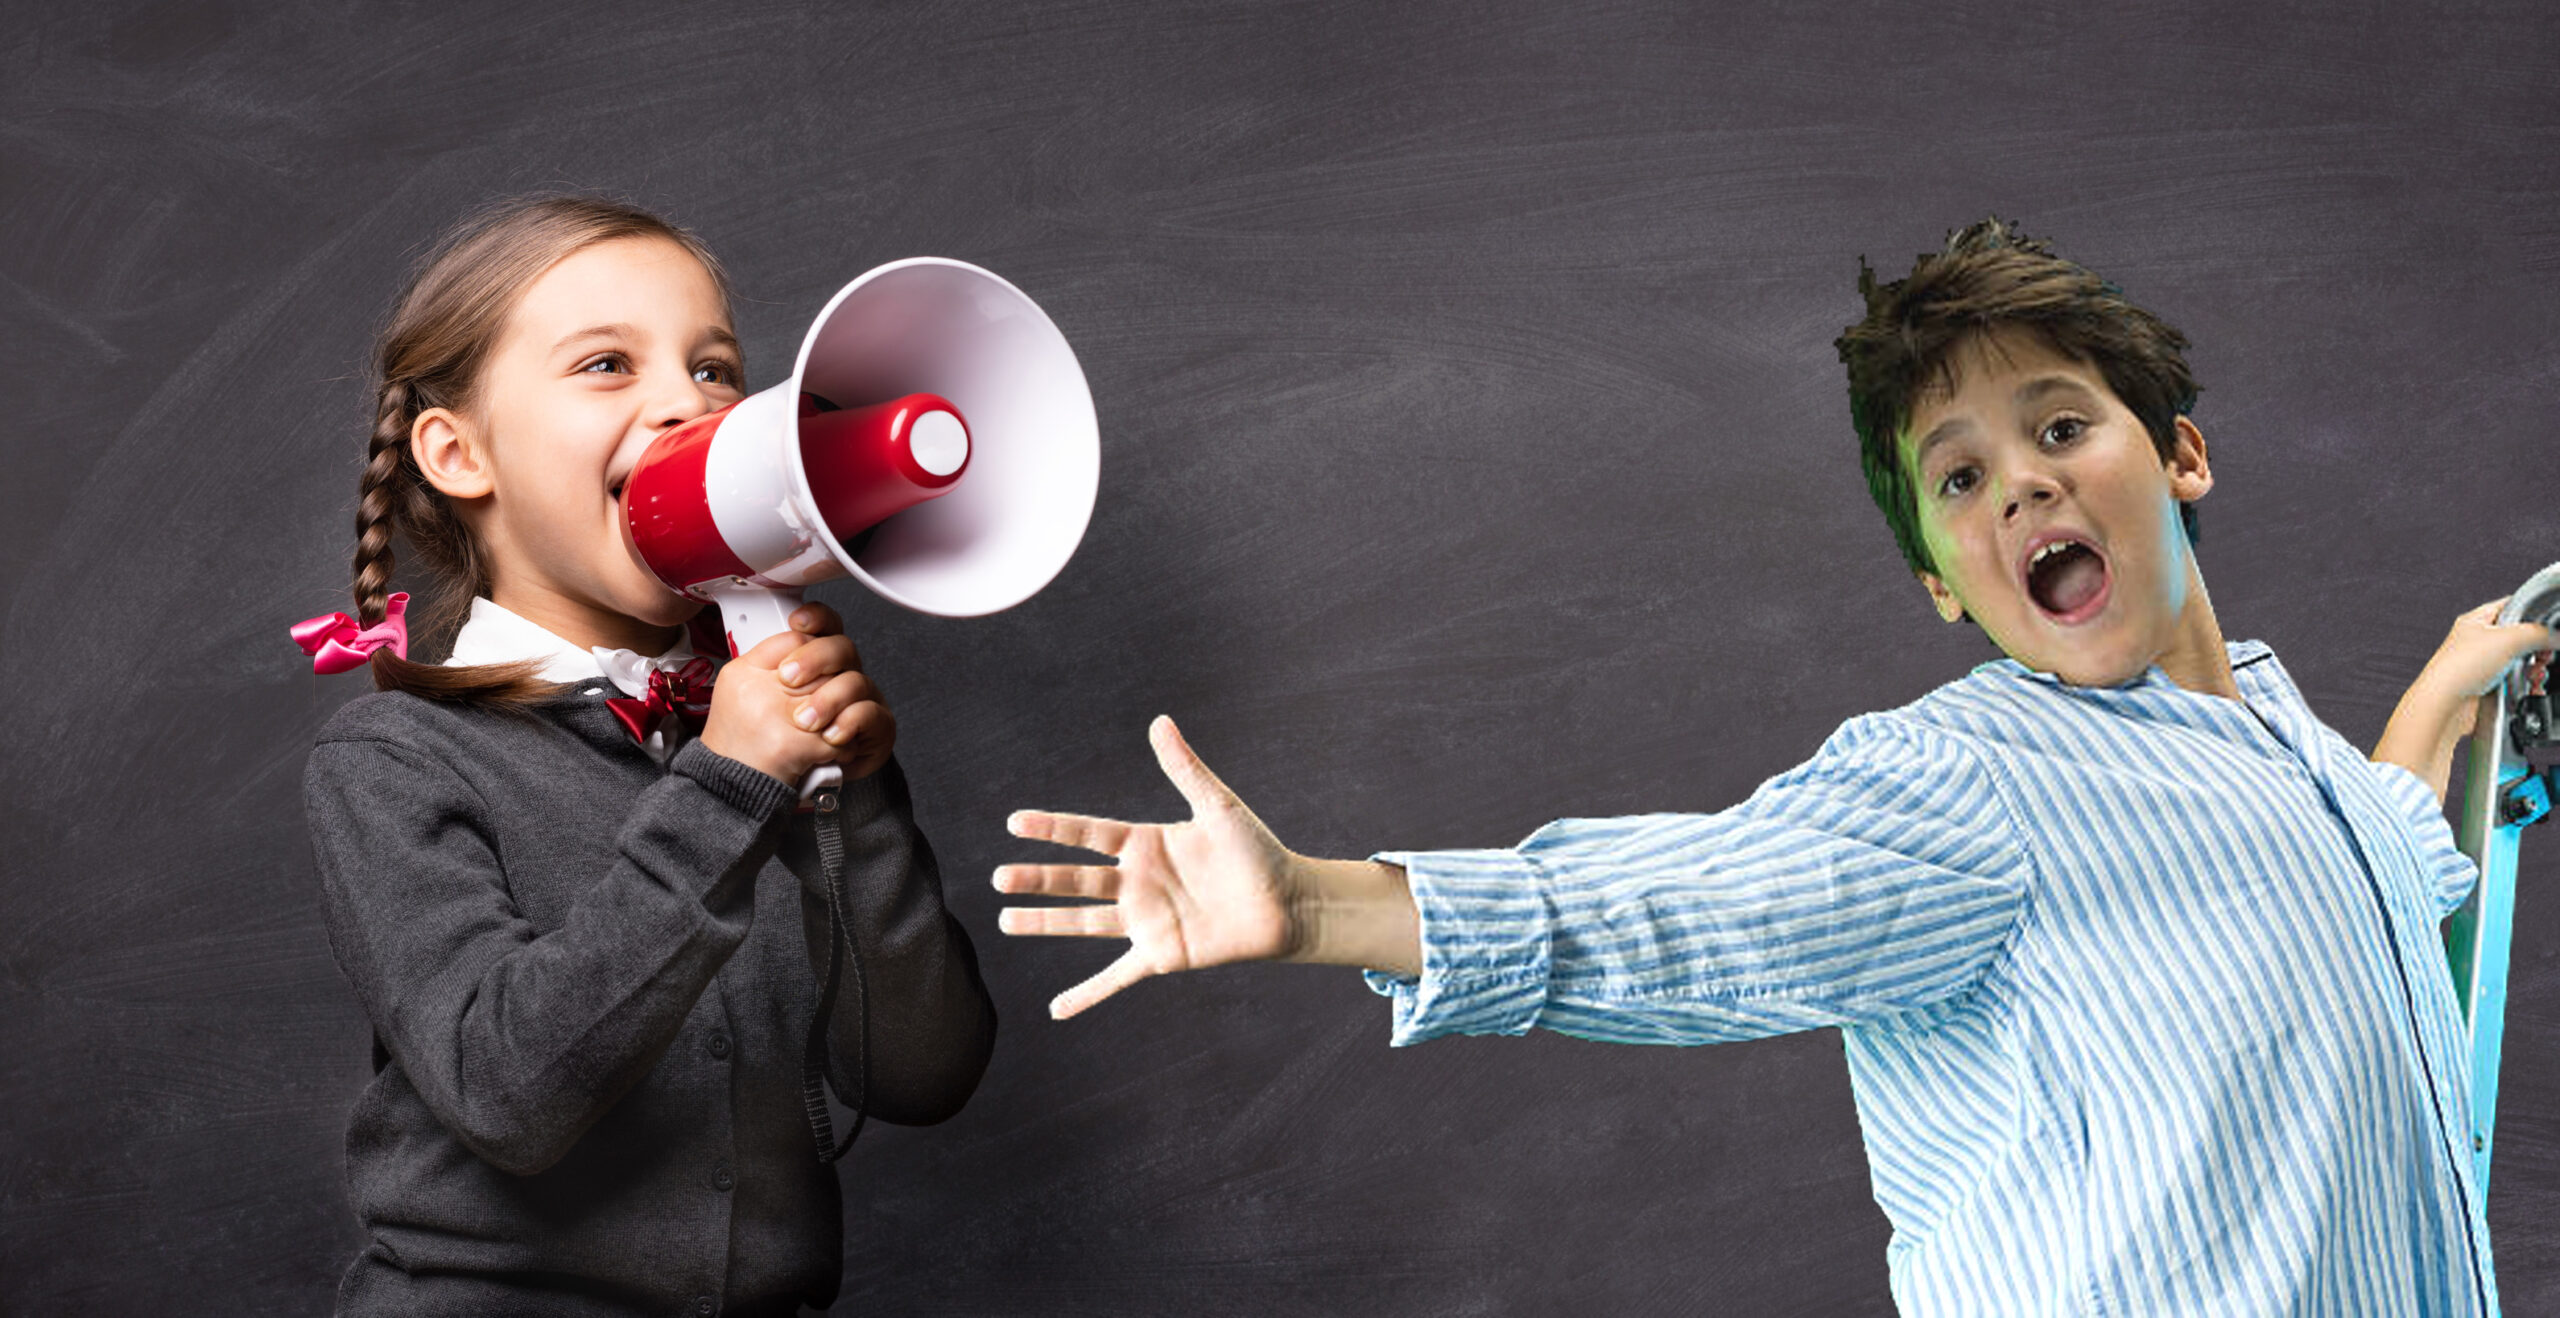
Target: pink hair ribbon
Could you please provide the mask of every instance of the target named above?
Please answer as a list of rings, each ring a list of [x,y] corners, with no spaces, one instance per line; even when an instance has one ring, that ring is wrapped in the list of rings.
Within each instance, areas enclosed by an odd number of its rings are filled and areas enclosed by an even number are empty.
[[[291,634],[304,653],[313,657],[314,672],[323,675],[343,673],[366,665],[372,652],[387,645],[395,655],[405,659],[408,636],[405,609],[409,594],[398,591],[387,598],[383,622],[361,629],[356,619],[341,611],[319,616],[292,625]]]

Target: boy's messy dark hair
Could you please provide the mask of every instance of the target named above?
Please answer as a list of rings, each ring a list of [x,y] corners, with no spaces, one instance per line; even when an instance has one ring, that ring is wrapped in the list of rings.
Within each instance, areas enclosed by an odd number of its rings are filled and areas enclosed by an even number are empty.
[[[1921,255],[1908,278],[1881,285],[1862,257],[1859,284],[1866,315],[1834,344],[1848,373],[1852,415],[1868,486],[1914,573],[1937,571],[1919,534],[1914,475],[1903,464],[1899,439],[1923,394],[1952,387],[1955,350],[1979,335],[2003,327],[2030,333],[2061,354],[2090,364],[2142,424],[2165,462],[2175,448],[2175,418],[2191,412],[2199,389],[2183,356],[2188,341],[2180,332],[2125,299],[2120,289],[1993,217],[1970,225],[1950,236],[1942,252]],[[2179,510],[2189,541],[2198,535],[2194,506],[2185,502]]]

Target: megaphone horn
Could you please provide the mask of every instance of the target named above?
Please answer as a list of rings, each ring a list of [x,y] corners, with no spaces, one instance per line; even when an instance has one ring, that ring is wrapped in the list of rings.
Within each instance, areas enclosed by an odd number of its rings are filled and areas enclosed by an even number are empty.
[[[903,607],[945,616],[976,616],[1012,606],[1042,588],[1071,557],[1089,520],[1098,480],[1098,427],[1088,386],[1065,339],[1038,306],[1012,285],[977,266],[939,258],[914,258],[873,269],[839,291],[812,323],[790,378],[657,438],[637,464],[623,491],[626,528],[634,554],[668,588],[723,605],[723,623],[735,651],[781,629],[796,599],[781,599],[818,580],[849,574]],[[868,529],[858,554],[846,546]]]
[[[912,258],[870,270],[841,289],[812,322],[789,379],[657,437],[636,464],[622,492],[625,534],[636,558],[670,589],[716,604],[733,655],[782,630],[810,583],[847,574],[904,607],[944,616],[977,616],[1013,606],[1045,586],[1073,554],[1089,521],[1098,482],[1098,426],[1087,382],[1063,336],[1035,303],[1008,282],[974,265],[940,258]]]

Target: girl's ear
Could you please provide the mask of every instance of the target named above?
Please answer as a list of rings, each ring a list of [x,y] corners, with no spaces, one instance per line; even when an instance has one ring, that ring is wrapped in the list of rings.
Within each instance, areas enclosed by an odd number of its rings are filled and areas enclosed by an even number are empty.
[[[413,422],[410,443],[412,456],[423,478],[434,488],[454,500],[477,500],[494,492],[494,477],[484,447],[478,442],[466,420],[444,407],[424,410]]]

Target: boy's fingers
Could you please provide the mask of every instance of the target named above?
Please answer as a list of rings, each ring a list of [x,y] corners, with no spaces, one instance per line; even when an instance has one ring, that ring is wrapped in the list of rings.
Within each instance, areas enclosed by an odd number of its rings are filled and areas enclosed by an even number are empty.
[[[1009,935],[1050,936],[1126,937],[1125,928],[1117,907],[1109,905],[1062,907],[1006,907],[999,910],[999,931]]]
[[[1123,822],[1086,816],[1035,811],[1018,811],[1008,818],[1008,830],[1016,836],[1045,841],[1114,855],[1118,854],[1134,826]]]
[[[1109,997],[1152,973],[1134,946],[1099,973],[1054,998],[1050,1007],[1053,1019],[1066,1019]]]
[[[2513,657],[2520,659],[2549,650],[2554,643],[2554,634],[2551,629],[2539,623],[2521,621],[2505,627],[2495,629],[2495,633],[2503,637]]]
[[[1150,739],[1159,759],[1160,767],[1197,813],[1207,813],[1222,807],[1234,798],[1225,785],[1193,752],[1170,717],[1160,715],[1150,725]]]
[[[994,871],[993,883],[996,890],[1011,894],[1032,894],[1114,900],[1119,894],[1120,871],[1114,866],[1008,864]]]

